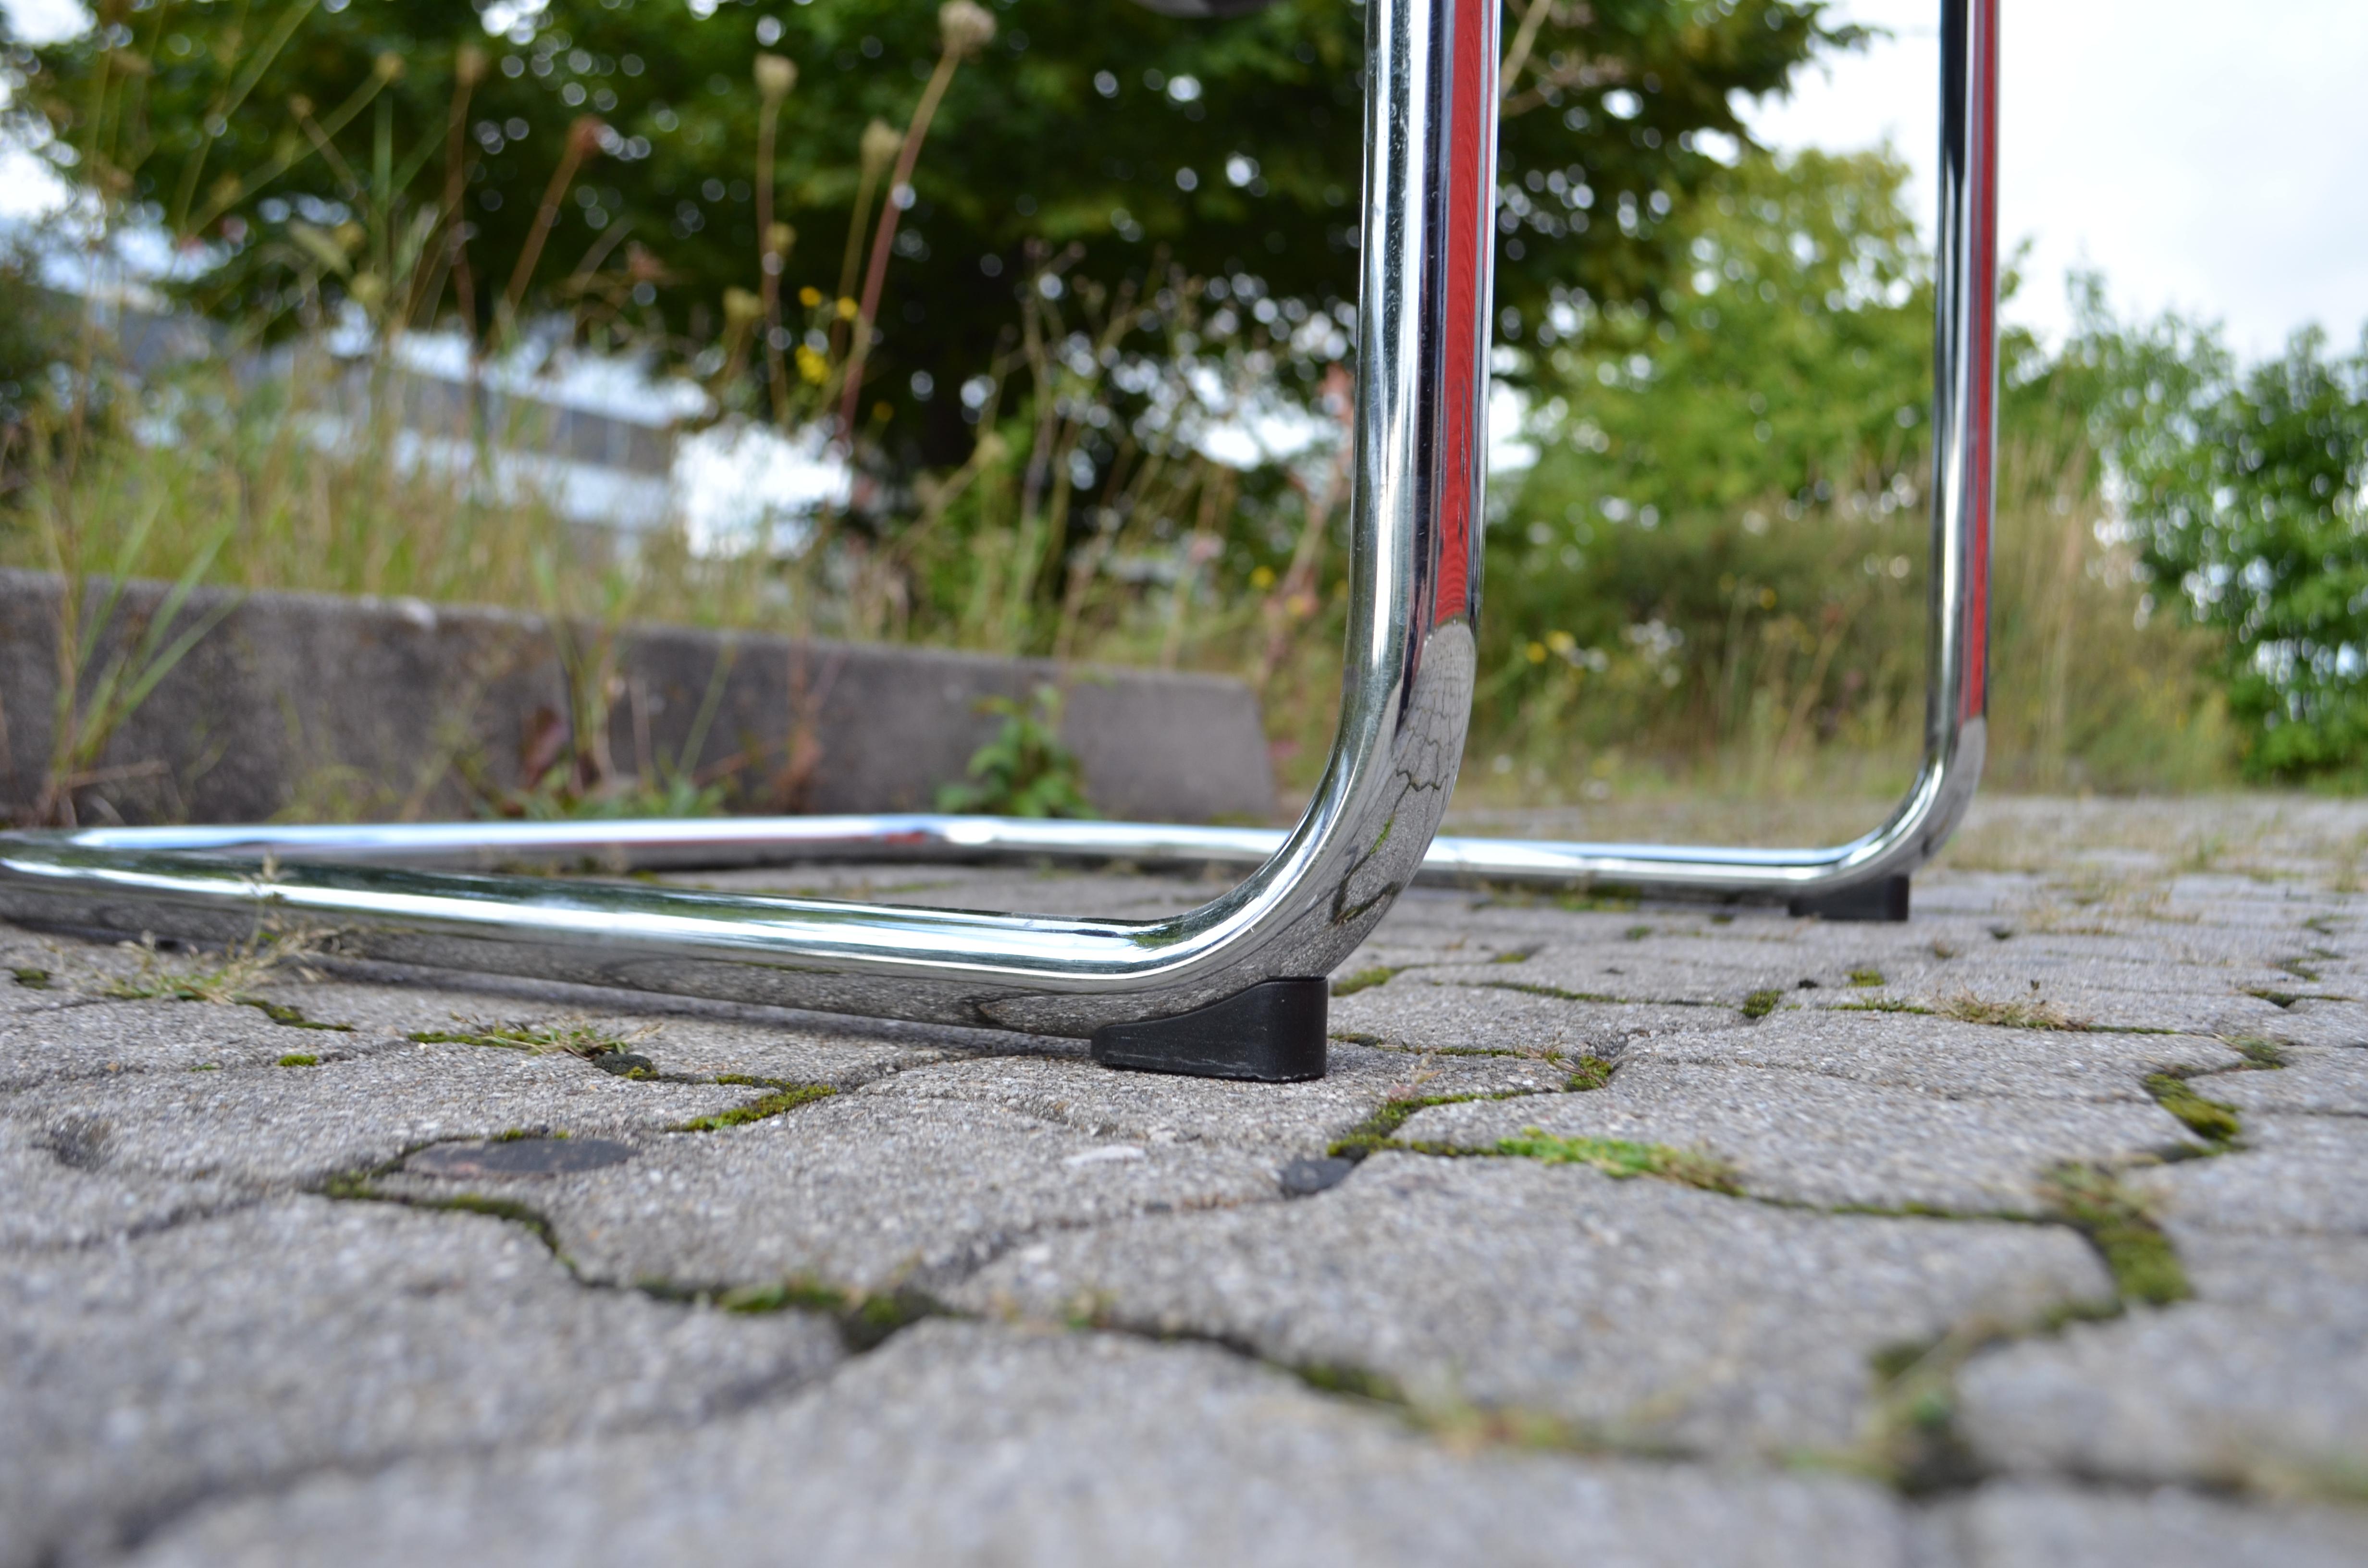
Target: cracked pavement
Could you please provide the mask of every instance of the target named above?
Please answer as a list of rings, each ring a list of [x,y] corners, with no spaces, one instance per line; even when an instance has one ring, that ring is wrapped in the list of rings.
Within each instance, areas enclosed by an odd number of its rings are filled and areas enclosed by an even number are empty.
[[[1406,896],[1338,978],[1330,1075],[1279,1087],[1112,1073],[1073,1041],[848,1019],[370,965],[252,964],[225,977],[221,955],[137,952],[0,925],[0,1566],[142,1563],[751,1561],[868,1564],[1494,1561],[1987,1567],[2368,1562],[2368,806],[2247,797],[2173,803],[1986,800],[1901,926],[1827,924],[1759,907],[1424,889]],[[973,906],[1148,915],[1207,896],[1193,878],[901,867],[805,868],[682,880]]]

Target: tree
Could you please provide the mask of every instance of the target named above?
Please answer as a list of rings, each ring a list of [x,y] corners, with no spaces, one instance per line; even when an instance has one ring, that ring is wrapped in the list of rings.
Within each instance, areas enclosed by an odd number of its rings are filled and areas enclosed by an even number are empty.
[[[2214,331],[2169,314],[2150,324],[2123,327],[2107,313],[2100,281],[2088,279],[2078,327],[2064,358],[2085,381],[2095,437],[2112,460],[2126,513],[2166,607],[2225,636],[2224,670],[2231,712],[2244,728],[2242,765],[2253,778],[2284,780],[2328,775],[2357,782],[2368,769],[2368,336],[2351,356],[2329,356],[2325,333],[2314,327],[2295,334],[2282,357],[2243,370]]]
[[[12,57],[16,109],[45,123],[65,176],[146,212],[212,259],[198,293],[221,312],[283,311],[307,277],[336,292],[400,261],[406,243],[443,256],[442,208],[457,179],[468,273],[446,271],[404,303],[431,320],[465,297],[473,326],[486,326],[522,256],[522,302],[569,308],[687,353],[713,341],[726,289],[749,290],[761,277],[757,151],[766,102],[752,69],[760,51],[791,61],[797,85],[780,104],[773,214],[797,233],[780,280],[786,295],[842,300],[866,226],[864,133],[875,119],[902,131],[941,51],[936,6],[896,0],[553,0],[534,11],[441,0],[102,0],[91,34]],[[1363,9],[1352,0],[1286,0],[1249,16],[1187,20],[1114,0],[994,0],[995,39],[951,78],[911,181],[870,376],[878,395],[924,403],[980,367],[1014,317],[1012,290],[1046,251],[1075,247],[1074,270],[1110,280],[1145,273],[1162,254],[1196,276],[1254,274],[1269,294],[1321,303],[1348,290],[1356,226]],[[1681,266],[1669,221],[1718,169],[1702,135],[1740,136],[1734,97],[1779,91],[1811,51],[1857,37],[1823,20],[1824,0],[1512,0],[1508,13],[1498,284],[1504,337],[1518,342],[1561,301],[1654,302]],[[382,265],[324,266],[319,239],[370,211],[380,233],[338,243]],[[542,197],[565,186],[558,222],[538,242]]]
[[[1653,302],[1563,308],[1534,335],[1540,458],[1490,531],[1484,717],[1502,726],[1541,704],[1558,711],[1581,700],[1604,738],[1687,711],[1727,740],[1752,718],[1744,687],[1767,667],[1790,667],[1803,701],[1823,701],[1852,669],[1884,686],[1895,709],[1920,678],[1915,596],[1901,585],[1920,560],[1932,326],[1930,263],[1900,199],[1906,167],[1883,153],[1839,156],[1810,152],[1784,159],[1754,153],[1721,175],[1686,215],[1678,248],[1686,267]]]

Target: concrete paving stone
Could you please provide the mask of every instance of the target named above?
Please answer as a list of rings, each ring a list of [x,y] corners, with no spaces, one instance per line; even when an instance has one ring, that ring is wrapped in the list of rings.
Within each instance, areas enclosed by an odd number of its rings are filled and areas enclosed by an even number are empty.
[[[530,1054],[471,1046],[405,1044],[399,1049],[304,1067],[270,1066],[204,1073],[129,1074],[56,1085],[0,1099],[0,1119],[42,1131],[73,1125],[96,1130],[96,1169],[117,1175],[220,1180],[274,1188],[314,1184],[335,1174],[375,1166],[427,1142],[520,1131],[627,1136],[656,1133],[688,1120],[741,1107],[768,1092],[757,1086],[630,1081],[572,1056]]]
[[[1817,1215],[1646,1180],[1615,1181],[1590,1169],[1514,1159],[1446,1160],[1383,1153],[1329,1191],[1292,1203],[1142,1220],[1046,1237],[1014,1250],[955,1290],[954,1300],[983,1311],[1051,1316],[1085,1309],[1142,1330],[1215,1336],[1287,1363],[1357,1367],[1393,1378],[1421,1400],[1543,1410],[1619,1439],[1729,1455],[1846,1447],[1856,1436],[1876,1351],[1930,1336],[1975,1313],[2021,1322],[2061,1302],[2110,1298],[2111,1285],[2089,1247],[2067,1231],[2013,1223]]]
[[[2066,1486],[2009,1482],[1988,1484],[1968,1500],[1941,1508],[1936,1534],[1953,1561],[1964,1568],[2232,1568],[2238,1564],[2275,1564],[2279,1568],[2354,1568],[2368,1558],[2368,1511],[2307,1505],[2254,1506],[2165,1488],[2140,1495],[2081,1491]]]
[[[0,1275],[0,1565],[89,1562],[163,1524],[183,1509],[335,1467],[379,1464],[405,1454],[563,1441],[596,1430],[686,1425],[826,1371],[842,1355],[834,1325],[801,1313],[749,1318],[580,1287],[523,1228],[489,1218],[298,1198],[178,1227],[127,1244],[16,1259]]]
[[[2368,1187],[2360,1177],[2368,1167],[2368,1119],[2350,1117],[2260,1115],[2242,1118],[2241,1148],[2225,1155],[2131,1173],[2127,1180],[2138,1190],[2157,1199],[2167,1221],[2203,1232],[2279,1232],[2344,1235],[2368,1234]],[[2213,1096],[2219,1086],[2216,1079],[2203,1091]]]
[[[984,1030],[938,1030],[936,1036],[865,1020],[770,1010],[670,1006],[670,1000],[573,986],[548,995],[410,984],[386,984],[341,980],[267,994],[305,1006],[309,1016],[336,1018],[381,1034],[453,1033],[500,1026],[530,1028],[587,1027],[651,1060],[663,1074],[710,1077],[725,1074],[852,1086],[901,1068],[975,1053]],[[990,1042],[996,1050],[1027,1049],[1039,1043],[1031,1037],[1007,1036]]]
[[[1937,1016],[1787,1007],[1748,1028],[1683,1030],[1630,1042],[1623,1062],[1781,1068],[1947,1096],[2151,1102],[2143,1082],[2149,1074],[2173,1070],[2214,1072],[2245,1064],[2243,1056],[2217,1040],[2188,1037],[2021,1029],[1969,1024]]]
[[[2272,1013],[2263,1013],[2248,1032],[2297,1045],[2358,1049],[2368,1046],[2368,1006],[2354,1000],[2333,1001],[2304,996]],[[2304,986],[2289,980],[2284,984],[2296,991],[2320,991],[2317,985]],[[2368,994],[2367,984],[2354,994]]]
[[[1987,1465],[2027,1475],[2062,1473],[2141,1483],[2173,1483],[2284,1494],[2357,1484],[2368,1449],[2368,1241],[2182,1234],[2179,1250],[2197,1299],[2162,1309],[2139,1309],[2110,1322],[2070,1325],[2059,1335],[2009,1345],[1974,1358],[1960,1376],[1959,1427]]]
[[[1622,1066],[1601,1091],[1440,1106],[1416,1113],[1400,1131],[1406,1140],[1486,1151],[1532,1127],[1556,1136],[1604,1138],[1707,1150],[1731,1162],[1745,1190],[1758,1196],[1823,1206],[1924,1207],[1959,1213],[2042,1214],[2047,1207],[2038,1189],[2045,1169],[2066,1161],[2114,1162],[2169,1148],[2196,1147],[2181,1125],[2155,1105],[1944,1096],[1803,1073],[1641,1061]]]
[[[85,1246],[102,1240],[157,1229],[189,1216],[211,1212],[244,1201],[249,1196],[231,1183],[212,1178],[186,1182],[126,1176],[101,1169],[110,1157],[113,1128],[105,1123],[63,1117],[47,1124],[17,1118],[0,1118],[0,1190],[7,1199],[0,1207],[0,1255],[29,1249]]]
[[[2180,989],[2174,975],[2165,975],[2163,984],[2152,990],[2102,991],[2074,985],[2045,985],[2034,992],[2022,979],[1952,984],[1919,993],[1894,989],[1863,993],[1816,992],[1799,998],[1807,1007],[1845,1008],[1885,1001],[1927,1008],[1939,1015],[1953,1007],[1988,1006],[2045,1007],[2092,1032],[2171,1033],[2202,1036],[2242,1036],[2271,1033],[2283,1012],[2272,1004],[2235,991]]]
[[[1633,1039],[1680,1029],[1710,1029],[1744,1024],[1740,1013],[1716,1008],[1580,1002],[1508,988],[1529,982],[1506,981],[1493,985],[1440,985],[1418,971],[1331,1002],[1329,1027],[1337,1041],[1346,1036],[1413,1050],[1457,1051],[1489,1050],[1563,1059],[1584,1054],[1614,1055]]]
[[[599,1171],[507,1182],[471,1182],[469,1189],[529,1203],[552,1222],[564,1250],[587,1277],[620,1284],[655,1281],[700,1288],[806,1278],[868,1292],[908,1284],[936,1290],[1031,1235],[1144,1214],[1281,1200],[1280,1159],[1274,1151],[1206,1143],[1124,1142],[992,1105],[865,1089],[799,1108],[769,1120],[708,1132],[644,1140],[636,1160]],[[452,1183],[398,1174],[388,1189],[427,1196],[450,1193]]]
[[[1237,1083],[1144,1073],[1115,1073],[1089,1062],[1015,1056],[949,1063],[906,1072],[874,1090],[879,1096],[951,1099],[996,1105],[1097,1137],[1136,1142],[1214,1142],[1269,1150],[1278,1158],[1317,1155],[1395,1095],[1512,1094],[1525,1096],[1562,1089],[1569,1071],[1530,1057],[1424,1055],[1408,1051],[1379,1050],[1334,1041],[1325,1079],[1293,1085]]]
[[[941,1322],[914,1327],[817,1388],[659,1445],[617,1438],[498,1458],[486,1465],[409,1462],[371,1476],[322,1475],[284,1495],[235,1503],[188,1521],[133,1559],[144,1568],[334,1561],[357,1568],[452,1561],[615,1563],[796,1561],[818,1565],[1023,1564],[1040,1565],[1473,1562],[1509,1563],[1888,1568],[1907,1561],[1907,1532],[1897,1503],[1868,1484],[1835,1478],[1593,1460],[1502,1449],[1452,1450],[1414,1437],[1388,1415],[1314,1394],[1287,1375],[1212,1348]]]
[[[2303,1047],[2285,1049],[2285,1066],[2272,1071],[2246,1071],[2217,1074],[2193,1084],[2198,1093],[2233,1107],[2244,1115],[2279,1114],[2368,1115],[2368,1051],[2354,1047]]]
[[[385,1036],[291,1028],[274,1022],[259,1010],[241,1006],[177,1001],[116,1001],[68,995],[42,1008],[0,1014],[0,1093],[44,1084],[149,1073],[177,1074],[211,1067],[228,1069],[268,1065],[286,1053],[305,1053],[345,1059],[369,1054],[399,1043]]]
[[[1600,995],[1631,1003],[1674,1004],[1736,1010],[1754,993],[1770,988],[1789,992],[1817,968],[1776,943],[1736,944],[1730,949],[1696,942],[1691,952],[1672,953],[1673,940],[1631,942],[1618,939],[1580,951],[1549,949],[1520,964],[1443,966],[1422,972],[1421,979],[1435,984],[1490,987],[1509,984],[1548,986],[1583,995]]]

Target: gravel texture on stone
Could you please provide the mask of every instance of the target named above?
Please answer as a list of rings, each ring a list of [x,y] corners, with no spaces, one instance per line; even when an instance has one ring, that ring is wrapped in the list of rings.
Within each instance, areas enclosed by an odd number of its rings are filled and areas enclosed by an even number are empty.
[[[1520,988],[1534,983],[1505,977],[1484,984],[1442,984],[1417,972],[1398,976],[1383,985],[1357,991],[1332,1003],[1330,1027],[1336,1039],[1410,1049],[1457,1051],[1479,1050],[1537,1056],[1611,1055],[1639,1036],[1742,1024],[1741,1014],[1722,1009],[1588,1001]]]
[[[1045,1238],[1016,1249],[962,1285],[953,1299],[981,1311],[1054,1318],[1083,1312],[1144,1331],[1219,1337],[1288,1364],[1360,1367],[1383,1374],[1426,1403],[1534,1408],[1620,1441],[1728,1455],[1845,1448],[1855,1439],[1874,1353],[1980,1314],[2019,1323],[2069,1302],[2111,1299],[2112,1286],[2089,1249],[2067,1231],[2030,1225],[1804,1213],[1650,1179],[1615,1180],[1587,1168],[1510,1159],[1442,1161],[1386,1153],[1371,1158],[1345,1183],[1309,1199],[1219,1213],[1150,1219]]]
[[[312,1472],[443,1450],[479,1452],[599,1431],[685,1426],[825,1372],[841,1355],[837,1330],[812,1316],[741,1317],[579,1286],[526,1230],[495,1219],[296,1199],[183,1225],[122,1245],[13,1257],[0,1275],[0,1557],[7,1566],[87,1561],[207,1500],[283,1486]]]
[[[2072,1473],[2138,1483],[2179,1483],[2214,1488],[2252,1488],[2280,1495],[2357,1484],[2362,1457],[2368,1454],[2368,1241],[2323,1241],[2297,1248],[2269,1238],[2201,1233],[2180,1237],[2180,1252],[2197,1299],[2164,1308],[2136,1310],[2111,1322],[2069,1325],[2058,1335],[2007,1346],[1976,1358],[1960,1376],[1962,1429],[1986,1462],[2022,1474]]]
[[[1010,1056],[948,1063],[901,1074],[872,1092],[887,1098],[944,1099],[997,1106],[1099,1138],[1143,1142],[1225,1143],[1272,1149],[1279,1156],[1319,1154],[1397,1093],[1535,1095],[1562,1088],[1569,1075],[1569,1064],[1525,1057],[1474,1056],[1379,1050],[1337,1041],[1330,1046],[1328,1073],[1320,1082],[1287,1085],[1207,1082],[1162,1074],[1114,1073],[1087,1062]]]
[[[2152,1104],[2097,1104],[2057,1099],[1955,1098],[1803,1073],[1638,1062],[1621,1066],[1605,1088],[1588,1093],[1439,1106],[1416,1114],[1400,1130],[1403,1140],[1486,1152],[1533,1129],[1564,1138],[1604,1138],[1705,1151],[1730,1165],[1743,1189],[1756,1196],[1821,1206],[1919,1207],[1962,1213],[2043,1214],[2049,1206],[2039,1191],[2046,1169],[2069,1161],[2116,1163],[2168,1147],[2196,1147],[2181,1125]]]
[[[2242,1143],[2237,1151],[2208,1161],[2191,1161],[2132,1174],[2131,1184],[2157,1200],[2165,1216],[2178,1227],[2242,1233],[2268,1231],[2326,1235],[2368,1235],[2368,1185],[2361,1176],[2368,1168],[2368,1119],[2339,1116],[2253,1115],[2241,1118]],[[2216,1078],[2197,1085],[2200,1093],[2215,1096],[2222,1083]]]
[[[1084,1043],[350,960],[134,949],[0,926],[0,1568],[299,1562],[1338,1562],[1869,1563],[1920,1568],[2367,1562],[2368,894],[2354,892],[2368,805],[2252,797],[2179,801],[1983,801],[1899,926],[1797,919],[1778,908],[1444,886],[1411,889],[1333,978],[1331,1074],[1313,1085],[1259,1085],[1102,1070]],[[1224,877],[839,864],[675,879],[893,902],[1144,916],[1205,902]],[[1798,832],[1754,801],[1661,808],[1624,798],[1570,811],[1496,814],[1492,829],[1540,837],[1827,840],[1846,812]],[[410,1039],[491,1027],[619,1044],[655,1076],[631,1081],[575,1055]],[[2161,1074],[2234,1111],[2237,1133],[2205,1149]],[[2136,1283],[2185,1277],[2193,1300],[2119,1304],[2108,1256]],[[1561,1138],[1562,1164],[1498,1148],[1533,1126]]]
[[[363,1058],[207,1072],[131,1074],[45,1087],[0,1100],[0,1119],[46,1129],[72,1125],[94,1130],[89,1170],[142,1172],[180,1180],[210,1178],[259,1187],[302,1186],[393,1160],[406,1150],[436,1140],[519,1133],[653,1134],[694,1118],[726,1111],[765,1094],[760,1086],[632,1081],[568,1054],[544,1054],[458,1044],[404,1044]]]
[[[608,1440],[501,1456],[484,1465],[411,1463],[368,1477],[324,1476],[280,1496],[222,1507],[164,1536],[135,1560],[148,1568],[334,1560],[356,1568],[450,1560],[628,1565],[658,1562],[795,1562],[866,1568],[966,1562],[1040,1565],[1473,1562],[1562,1566],[1573,1562],[1892,1568],[1908,1561],[1903,1509],[1874,1487],[1833,1477],[1747,1474],[1437,1445],[1387,1415],[1317,1395],[1286,1375],[1201,1346],[1156,1346],[1110,1336],[934,1323],[916,1328],[818,1388],[664,1443]]]
[[[2001,1028],[1912,1014],[1784,1009],[1773,1013],[1748,1030],[1686,1031],[1633,1042],[1622,1055],[1630,1062],[1780,1068],[1957,1097],[1984,1096],[2147,1102],[2145,1078],[2159,1071],[2210,1072],[2243,1065],[2245,1058],[2217,1040]]]
[[[858,1091],[800,1107],[758,1123],[646,1140],[635,1161],[598,1171],[514,1182],[474,1182],[471,1189],[529,1204],[552,1224],[562,1248],[588,1277],[619,1283],[661,1280],[700,1289],[797,1279],[868,1291],[935,1286],[969,1271],[1025,1237],[1137,1215],[1280,1199],[1280,1157],[1270,1150],[1102,1136],[996,1105],[923,1096]],[[432,1195],[449,1187],[398,1174],[388,1190]]]
[[[1964,1568],[2236,1568],[2238,1564],[2280,1568],[2354,1568],[2368,1558],[2368,1512],[2314,1506],[2249,1506],[2169,1488],[2141,1494],[2084,1492],[2060,1486],[2009,1483],[1987,1485],[1967,1502],[1947,1506],[1930,1536],[1924,1562]]]

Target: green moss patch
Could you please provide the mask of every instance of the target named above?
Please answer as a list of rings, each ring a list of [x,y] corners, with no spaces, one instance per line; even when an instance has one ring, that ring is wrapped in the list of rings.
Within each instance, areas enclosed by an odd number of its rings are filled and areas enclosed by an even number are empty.
[[[290,1053],[283,1055],[278,1059],[277,1065],[290,1068],[317,1066],[320,1062],[320,1059],[317,1055],[307,1053]]]
[[[2175,1248],[2143,1202],[2109,1170],[2090,1165],[2066,1164],[2051,1172],[2043,1192],[2059,1218],[2086,1235],[2103,1258],[2123,1301],[2159,1306],[2188,1299],[2193,1294]]]
[[[1783,999],[1783,993],[1779,989],[1770,988],[1752,992],[1746,998],[1741,1006],[1742,1016],[1754,1020],[1763,1018],[1778,1008]]]
[[[2241,1130],[2236,1108],[2202,1096],[2183,1077],[2172,1073],[2157,1073],[2145,1077],[2144,1085],[2160,1107],[2214,1146],[2234,1143]]]
[[[1614,1063],[1599,1057],[1587,1055],[1579,1058],[1565,1085],[1565,1091],[1575,1093],[1591,1092],[1608,1086],[1614,1070]]]
[[[1880,971],[1873,969],[1860,969],[1849,971],[1849,982],[1851,986],[1864,988],[1880,987],[1885,984],[1885,979]]]
[[[1330,994],[1336,998],[1352,995],[1363,990],[1384,984],[1401,971],[1402,967],[1373,966],[1342,977],[1333,983]]]
[[[34,990],[45,990],[51,987],[52,976],[47,970],[31,967],[17,967],[12,970],[13,979],[17,985]]]
[[[1584,1164],[1621,1180],[1647,1175],[1735,1197],[1742,1190],[1731,1163],[1704,1150],[1680,1150],[1666,1145],[1597,1137],[1562,1137],[1533,1127],[1525,1130],[1520,1137],[1498,1141],[1492,1152],[1499,1155],[1531,1159],[1549,1164]]]
[[[837,1088],[828,1085],[784,1085],[747,1105],[694,1119],[670,1129],[678,1132],[707,1132],[770,1119],[794,1108],[837,1095]],[[723,1078],[718,1083],[752,1081]]]

